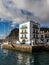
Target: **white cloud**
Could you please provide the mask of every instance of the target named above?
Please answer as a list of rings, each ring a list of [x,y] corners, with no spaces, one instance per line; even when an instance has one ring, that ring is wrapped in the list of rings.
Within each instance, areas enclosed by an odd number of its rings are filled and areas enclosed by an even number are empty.
[[[49,4],[49,0],[47,0],[48,6]]]
[[[6,35],[4,34],[0,34],[0,39],[5,39],[6,37]]]
[[[14,26],[15,23],[19,23],[25,20],[26,20],[26,16],[22,14],[23,13],[19,10],[22,9],[26,10],[34,14],[33,17],[34,15],[33,19],[38,20],[40,17],[40,20],[44,20],[48,18],[49,20],[48,16],[49,18],[49,0],[0,0],[0,17],[5,18],[7,18],[14,21],[13,24]],[[37,17],[37,18],[36,19],[36,17]]]
[[[27,10],[33,13],[34,13],[35,16],[38,16],[42,19],[44,19],[48,17],[49,13],[49,0],[13,0],[13,1],[16,5],[18,8],[26,9]]]
[[[10,26],[14,28],[16,26],[13,24]]]

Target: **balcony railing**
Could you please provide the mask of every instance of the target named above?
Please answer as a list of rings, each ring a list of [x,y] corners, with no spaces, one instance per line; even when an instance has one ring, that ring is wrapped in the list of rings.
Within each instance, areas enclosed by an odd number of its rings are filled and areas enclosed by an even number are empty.
[[[39,27],[37,25],[33,25],[33,28],[39,29]]]
[[[37,32],[33,31],[33,33],[39,34],[39,32]]]
[[[27,26],[22,26],[21,29],[27,29]]]

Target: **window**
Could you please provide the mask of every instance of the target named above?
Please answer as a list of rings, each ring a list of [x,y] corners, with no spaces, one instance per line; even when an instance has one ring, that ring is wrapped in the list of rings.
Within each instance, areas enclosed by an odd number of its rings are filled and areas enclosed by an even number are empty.
[[[35,29],[33,29],[33,33],[35,33]]]
[[[38,32],[39,34],[38,29],[33,29],[33,33],[37,33],[38,35]]]
[[[21,38],[22,40],[23,36],[23,34]]]
[[[41,38],[43,38],[43,35],[41,35]]]
[[[45,38],[49,38],[49,34],[45,34]]]
[[[24,28],[21,32],[21,34],[27,34],[26,28],[25,30]]]
[[[22,32],[23,34],[23,29]]]
[[[23,34],[22,37],[23,39]]]
[[[36,34],[36,38],[38,38],[38,34]]]
[[[25,37],[27,40],[26,34]]]
[[[36,33],[39,33],[38,29],[36,29]]]
[[[38,34],[34,34],[33,37],[34,38],[38,39],[38,37],[39,39]]]
[[[49,39],[47,39],[47,42],[49,42]]]
[[[35,38],[35,34],[34,33],[33,38]]]

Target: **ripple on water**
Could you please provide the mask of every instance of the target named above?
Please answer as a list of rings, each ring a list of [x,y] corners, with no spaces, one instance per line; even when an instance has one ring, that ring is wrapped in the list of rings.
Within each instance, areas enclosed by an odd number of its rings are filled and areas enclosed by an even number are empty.
[[[35,52],[32,54],[27,53],[23,53],[15,51],[7,50],[3,49],[2,50],[0,45],[0,47],[0,65],[49,65],[49,53],[47,52]]]

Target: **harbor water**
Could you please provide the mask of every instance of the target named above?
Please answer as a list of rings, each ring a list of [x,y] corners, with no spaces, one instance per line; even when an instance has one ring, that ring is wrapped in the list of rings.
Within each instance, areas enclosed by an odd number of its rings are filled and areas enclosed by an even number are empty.
[[[24,53],[12,50],[8,50],[2,49],[1,45],[0,47],[0,65],[49,65],[49,52],[35,52],[31,54],[27,53]]]

